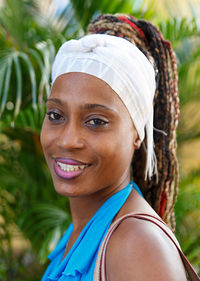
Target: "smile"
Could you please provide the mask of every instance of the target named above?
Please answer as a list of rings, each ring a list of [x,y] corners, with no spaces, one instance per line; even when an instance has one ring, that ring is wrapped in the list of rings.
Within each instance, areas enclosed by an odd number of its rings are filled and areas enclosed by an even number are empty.
[[[61,178],[66,180],[70,180],[75,178],[79,176],[84,173],[85,169],[91,165],[76,162],[75,164],[75,161],[67,160],[65,160],[68,163],[64,163],[63,164],[64,160],[59,161],[57,160],[55,160],[54,165],[54,169],[56,174]]]
[[[57,165],[61,168],[61,170],[69,172],[75,171],[82,170],[87,167],[89,166],[87,165],[71,165],[62,163],[57,161]]]

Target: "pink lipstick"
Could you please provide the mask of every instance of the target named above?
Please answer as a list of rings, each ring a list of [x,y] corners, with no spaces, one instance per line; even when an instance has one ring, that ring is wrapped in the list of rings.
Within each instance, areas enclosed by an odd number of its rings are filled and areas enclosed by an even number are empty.
[[[81,175],[89,165],[87,164],[76,160],[64,158],[56,158],[54,164],[54,169],[56,174],[60,177],[64,179],[68,179],[70,180],[77,177]]]

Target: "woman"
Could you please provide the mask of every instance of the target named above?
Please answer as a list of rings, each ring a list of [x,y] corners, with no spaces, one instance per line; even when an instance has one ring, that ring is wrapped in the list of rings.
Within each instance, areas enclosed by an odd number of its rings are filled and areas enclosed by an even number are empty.
[[[173,208],[177,192],[176,126],[179,114],[176,61],[169,42],[164,40],[157,28],[145,21],[137,20],[131,16],[115,14],[117,15],[101,15],[88,26],[88,35],[78,40],[72,40],[62,45],[54,61],[52,72],[52,91],[47,103],[47,114],[44,121],[41,134],[41,142],[46,160],[51,173],[56,191],[60,194],[69,198],[73,224],[69,227],[54,251],[49,256],[51,262],[42,280],[95,280],[94,273],[102,270],[97,262],[99,248],[111,224],[128,214],[144,213],[157,219],[161,218],[174,229]],[[131,217],[122,221],[112,234],[106,247],[105,273],[108,281],[128,280],[169,281],[187,281],[185,270],[180,256],[174,244],[158,226],[150,222]],[[130,182],[133,176],[134,182]]]

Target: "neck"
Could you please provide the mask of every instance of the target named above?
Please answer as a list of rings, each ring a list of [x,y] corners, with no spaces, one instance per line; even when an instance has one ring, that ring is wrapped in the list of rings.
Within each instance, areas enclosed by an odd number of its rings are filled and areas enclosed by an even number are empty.
[[[103,204],[106,200],[116,193],[121,190],[126,186],[127,186],[130,181],[130,178],[126,178],[123,182],[117,185],[111,186],[93,194],[86,196],[82,197],[70,198],[70,207],[72,216],[73,226],[73,232],[78,232],[80,233],[81,231],[97,211]]]

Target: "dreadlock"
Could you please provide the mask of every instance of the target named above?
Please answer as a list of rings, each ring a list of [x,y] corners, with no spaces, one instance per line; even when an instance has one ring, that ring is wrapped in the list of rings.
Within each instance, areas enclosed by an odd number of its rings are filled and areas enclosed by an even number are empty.
[[[127,39],[138,47],[146,56],[153,65],[155,70],[156,76],[157,87],[154,100],[154,137],[155,151],[157,159],[158,173],[158,177],[154,176],[150,179],[145,180],[144,174],[146,159],[146,140],[144,140],[139,150],[135,151],[132,163],[132,171],[134,180],[140,187],[145,198],[166,223],[174,230],[175,226],[175,222],[173,208],[177,197],[178,181],[178,164],[176,156],[176,130],[178,122],[179,113],[178,82],[177,68],[175,55],[172,49],[170,42],[164,39],[158,28],[154,26],[150,23],[144,20],[137,20],[132,16],[121,14],[107,15],[101,15],[90,23],[88,27],[88,33],[108,34]]]

